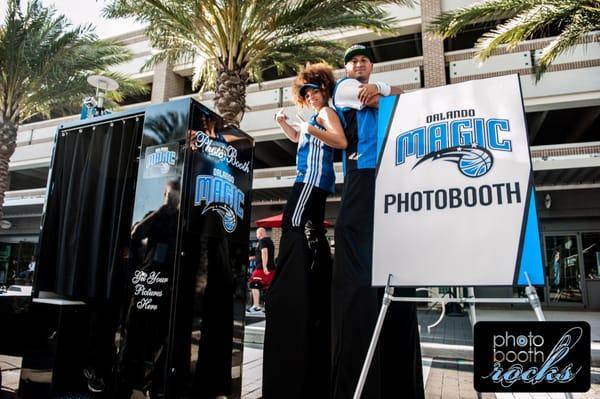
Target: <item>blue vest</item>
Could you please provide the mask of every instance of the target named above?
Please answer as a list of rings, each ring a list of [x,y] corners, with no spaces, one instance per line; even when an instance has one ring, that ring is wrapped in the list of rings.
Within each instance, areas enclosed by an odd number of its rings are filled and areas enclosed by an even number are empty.
[[[312,135],[306,133],[300,135],[298,145],[296,161],[297,165],[297,176],[295,181],[312,185],[329,192],[334,192],[335,186],[335,175],[333,167],[333,158],[334,152],[333,148],[327,145]],[[309,119],[309,124],[318,128],[324,129],[316,120],[317,115],[315,114]]]
[[[348,144],[347,148],[343,153],[343,163],[344,175],[353,170],[375,168],[377,163],[377,140],[378,118],[378,110],[370,107],[365,107],[361,110],[357,110],[348,108],[342,109],[340,108],[336,109],[344,130]]]

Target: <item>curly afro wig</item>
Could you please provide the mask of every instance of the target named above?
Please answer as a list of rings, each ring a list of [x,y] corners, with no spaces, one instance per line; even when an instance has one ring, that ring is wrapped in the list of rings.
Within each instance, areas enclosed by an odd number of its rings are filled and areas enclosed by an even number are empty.
[[[309,64],[300,71],[292,86],[292,93],[294,102],[300,107],[304,107],[306,104],[305,98],[301,94],[301,89],[304,84],[314,84],[320,87],[326,102],[331,97],[335,83],[335,78],[332,69],[328,64],[322,63],[318,63],[316,64]]]

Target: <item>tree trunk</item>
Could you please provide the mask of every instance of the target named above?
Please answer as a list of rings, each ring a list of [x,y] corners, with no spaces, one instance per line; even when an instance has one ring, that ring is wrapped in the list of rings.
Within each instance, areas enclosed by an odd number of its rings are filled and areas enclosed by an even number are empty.
[[[4,203],[5,193],[9,188],[9,161],[14,152],[16,147],[17,129],[17,125],[7,120],[9,118],[2,118],[0,121],[0,218],[4,217],[3,207]]]
[[[217,84],[214,101],[217,110],[226,123],[238,127],[246,109],[246,87],[249,76],[246,71],[239,69],[230,70],[225,68],[221,68],[216,72],[218,73]]]

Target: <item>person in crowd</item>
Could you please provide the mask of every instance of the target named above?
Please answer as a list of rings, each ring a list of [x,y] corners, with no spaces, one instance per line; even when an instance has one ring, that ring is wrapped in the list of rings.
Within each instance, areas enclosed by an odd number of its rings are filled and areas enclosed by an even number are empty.
[[[274,277],[275,266],[274,251],[274,246],[273,242],[263,227],[259,227],[256,231],[256,235],[258,242],[255,258],[256,264],[249,281],[249,285],[251,289],[253,305],[248,310],[249,313],[255,313],[264,311],[260,305],[260,294],[261,290],[268,290]]]
[[[375,327],[384,290],[371,287],[375,172],[377,157],[378,100],[380,96],[399,95],[401,90],[380,82],[368,83],[373,69],[373,57],[369,49],[361,45],[354,45],[345,51],[344,62],[347,77],[360,81],[358,97],[365,106],[359,109],[338,109],[348,144],[343,156],[345,179],[341,202],[335,228],[336,249],[332,285],[332,399],[345,399],[353,396]],[[392,302],[388,311],[363,391],[362,397],[371,399],[388,398],[400,396],[413,399],[424,398],[421,358],[415,303]],[[414,296],[414,289],[396,289],[396,296]]]
[[[28,280],[32,278],[35,271],[36,263],[35,256],[32,256],[26,270],[22,271],[18,276],[20,278],[26,279]]]
[[[560,251],[559,249],[555,249],[555,250],[552,257],[553,267],[553,287],[559,288],[558,287],[560,286],[560,282],[561,274],[560,276],[561,262],[561,258]]]
[[[331,67],[321,63],[306,66],[298,75],[292,86],[293,99],[299,107],[310,107],[313,113],[308,122],[299,117],[299,123],[294,124],[282,109],[274,116],[284,134],[294,143],[298,143],[296,161],[296,179],[284,210],[277,272],[267,296],[266,321],[263,364],[263,395],[265,399],[329,397],[330,351],[330,299],[331,255],[323,226],[325,210],[326,197],[335,190],[335,177],[333,165],[334,148],[343,149],[347,145],[342,126],[336,113],[328,104],[331,97],[335,82]]]

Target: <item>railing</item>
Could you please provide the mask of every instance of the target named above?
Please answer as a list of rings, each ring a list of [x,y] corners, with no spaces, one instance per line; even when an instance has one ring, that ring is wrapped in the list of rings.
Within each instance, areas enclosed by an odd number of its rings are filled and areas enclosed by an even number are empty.
[[[592,78],[600,73],[600,32],[592,32],[581,39],[579,43],[557,57],[547,70],[546,74],[540,82],[536,82],[534,66],[538,63],[542,55],[542,49],[552,41],[554,37],[526,41],[511,49],[506,46],[500,46],[483,64],[475,60],[476,50],[471,49],[449,52],[445,53],[445,59],[449,66],[450,83],[456,83],[475,79],[479,79],[516,73],[521,75],[524,97],[532,97],[589,91],[600,90],[600,80]],[[569,80],[569,84],[554,84],[553,80],[560,80],[564,83],[565,75],[555,73],[567,70],[573,74],[577,71]],[[582,85],[574,85],[579,81]]]
[[[45,199],[46,193],[46,188],[33,188],[35,189],[30,189],[9,191],[5,193],[5,197],[4,206],[15,206],[24,205],[43,204]]]
[[[17,146],[29,145],[44,142],[53,141],[56,130],[59,125],[79,120],[80,115],[78,114],[67,116],[53,119],[21,125],[18,130],[17,137]],[[119,108],[118,112],[126,110],[142,108],[152,103],[148,101],[124,106]]]
[[[564,161],[568,162],[570,166],[581,167],[600,166],[600,142],[536,146],[531,148],[532,163],[534,171],[540,170],[559,169],[565,167]],[[260,169],[254,169],[254,190],[287,187],[292,187],[296,174],[296,166],[291,166]],[[7,191],[5,199],[5,206],[15,206],[35,204],[42,204],[46,194],[45,188],[36,188],[34,189]],[[337,183],[343,183],[342,168],[342,162],[334,163],[334,168]],[[560,162],[554,166],[550,165],[553,161]]]
[[[578,158],[600,158],[600,142],[588,142],[590,143],[570,144],[562,144],[531,147],[531,158],[545,160],[560,158],[567,158],[571,159]]]
[[[247,88],[246,104],[250,108],[250,112],[255,112],[279,107],[292,106],[291,87],[295,78],[292,77],[251,84]],[[421,76],[421,70],[423,63],[423,57],[416,57],[412,58],[379,63],[375,65],[371,80],[375,81],[379,80],[384,81],[392,85],[399,86],[406,90],[416,89],[422,87]],[[212,109],[214,94],[213,92],[206,92],[201,94],[196,93],[187,95],[174,97],[170,101],[192,97],[196,98],[205,105]],[[344,69],[336,69],[335,74],[338,78],[344,76]]]
[[[261,169],[254,169],[254,179],[267,178],[277,178],[295,176],[296,174],[296,166],[288,166],[284,167],[280,167]],[[334,164],[334,170],[337,174],[342,172],[342,162],[338,162]]]
[[[566,144],[538,146],[531,147],[531,155],[534,162],[534,171],[537,161],[544,161],[559,158],[576,159],[583,158],[600,159],[600,142],[590,142],[588,143]],[[282,179],[295,177],[296,171],[295,166],[290,166],[286,167],[282,167],[262,169],[256,169],[254,172],[254,180],[260,179],[277,178]],[[336,173],[342,173],[342,163],[339,162],[334,164],[334,169]]]

